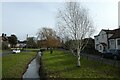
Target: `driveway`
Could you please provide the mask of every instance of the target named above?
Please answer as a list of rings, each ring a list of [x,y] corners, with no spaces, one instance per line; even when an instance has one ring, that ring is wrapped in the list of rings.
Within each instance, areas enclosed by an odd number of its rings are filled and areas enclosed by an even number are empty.
[[[102,57],[97,55],[87,54],[83,53],[85,54],[81,54],[84,56],[89,59],[92,59],[100,62],[103,63],[111,65],[118,67],[120,67],[120,60],[115,60],[111,59],[103,58]]]

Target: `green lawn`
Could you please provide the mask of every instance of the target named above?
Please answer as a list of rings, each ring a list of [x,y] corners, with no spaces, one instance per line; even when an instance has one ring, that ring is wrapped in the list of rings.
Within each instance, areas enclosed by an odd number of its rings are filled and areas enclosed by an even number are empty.
[[[27,66],[27,65],[35,56],[36,55],[35,52],[31,52],[25,53],[27,52],[20,52],[22,53],[15,54],[11,54],[7,56],[2,57],[2,77],[5,78],[21,78],[22,76],[22,74],[25,70]]]
[[[2,76],[2,57],[0,55],[0,79]]]
[[[120,75],[120,71],[119,69],[112,66],[100,63],[92,60],[88,60],[87,58],[83,57],[81,59],[81,67],[76,67],[77,58],[70,54],[66,53],[62,52],[64,51],[59,51],[55,50],[57,51],[53,51],[53,54],[50,54],[50,52],[46,51],[43,56],[42,59],[43,66],[43,70],[47,73],[47,77],[50,78],[120,78],[119,75]]]
[[[2,51],[3,50],[0,50],[0,54]]]

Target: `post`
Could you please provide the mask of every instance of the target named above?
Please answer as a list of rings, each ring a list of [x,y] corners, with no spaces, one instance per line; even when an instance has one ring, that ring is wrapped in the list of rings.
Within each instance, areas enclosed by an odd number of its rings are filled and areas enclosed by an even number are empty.
[[[27,33],[26,42],[26,53],[27,51],[27,45],[28,35]]]

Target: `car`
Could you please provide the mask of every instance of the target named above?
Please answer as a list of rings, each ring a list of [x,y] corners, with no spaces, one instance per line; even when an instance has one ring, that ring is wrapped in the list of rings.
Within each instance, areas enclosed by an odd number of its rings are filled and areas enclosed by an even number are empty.
[[[15,53],[19,53],[22,52],[18,49],[15,49],[11,52]]]
[[[116,59],[114,60],[120,59],[120,50],[118,49],[112,49],[106,52],[102,53],[102,57]]]

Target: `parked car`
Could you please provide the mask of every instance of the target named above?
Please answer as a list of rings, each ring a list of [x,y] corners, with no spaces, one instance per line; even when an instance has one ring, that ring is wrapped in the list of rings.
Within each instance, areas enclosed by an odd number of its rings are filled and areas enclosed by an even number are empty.
[[[111,58],[117,60],[115,59],[120,59],[120,50],[116,49],[112,49],[104,53],[102,53],[102,57]]]
[[[19,49],[15,49],[11,52],[16,53],[20,53],[20,50]]]

